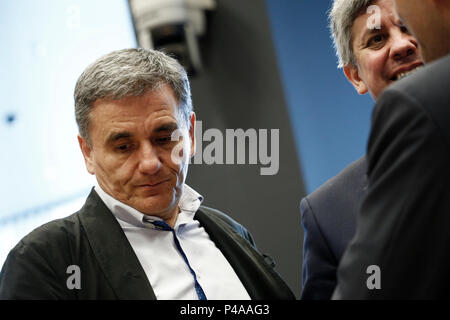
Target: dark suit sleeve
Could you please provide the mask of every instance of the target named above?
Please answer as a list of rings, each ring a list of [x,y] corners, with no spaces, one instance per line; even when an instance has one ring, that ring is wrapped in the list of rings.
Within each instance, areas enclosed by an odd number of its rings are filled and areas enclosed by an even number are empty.
[[[52,268],[46,257],[39,252],[38,248],[32,244],[27,244],[21,241],[9,254],[3,266],[0,276],[0,299],[15,299],[13,300],[24,299],[28,300],[37,299],[58,299],[69,298],[63,294],[62,286],[65,284],[65,280],[60,278]]]
[[[344,255],[338,270],[338,285],[332,297],[338,299],[399,299],[434,298],[445,293],[448,298],[448,284],[450,280],[450,231],[450,157],[449,148],[429,114],[416,100],[399,91],[388,89],[380,98],[374,110],[371,132],[368,148],[368,158],[369,190],[359,215],[356,234]],[[369,289],[375,282],[376,271],[367,270],[370,265],[378,266],[380,271],[379,275],[381,289]]]
[[[336,284],[336,269],[337,263],[335,258],[331,252],[319,226],[316,221],[314,213],[309,203],[307,198],[303,198],[300,204],[300,208],[302,220],[302,224],[304,231],[303,254],[303,262],[302,277],[303,287],[301,299],[305,300],[326,300],[330,299]]]
[[[244,227],[236,222],[235,221],[234,227],[237,232],[246,240],[247,240],[252,247],[256,250],[257,250],[256,244],[253,237],[249,231]]]

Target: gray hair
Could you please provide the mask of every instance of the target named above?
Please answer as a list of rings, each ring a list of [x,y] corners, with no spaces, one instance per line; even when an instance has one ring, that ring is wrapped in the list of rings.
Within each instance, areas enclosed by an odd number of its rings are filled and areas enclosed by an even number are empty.
[[[357,17],[364,12],[367,8],[375,0],[334,0],[333,6],[329,13],[329,24],[336,52],[339,62],[338,67],[341,68],[346,65],[352,64],[356,66],[357,65],[353,50],[352,41],[353,41],[352,28],[354,22]]]
[[[89,130],[90,116],[95,100],[105,98],[115,100],[132,96],[140,96],[151,90],[154,90],[165,84],[169,84],[174,91],[178,104],[178,109],[189,128],[189,120],[192,109],[191,95],[189,81],[185,70],[176,60],[159,51],[140,48],[133,48],[114,51],[101,57],[86,68],[77,81],[74,92],[75,108],[75,116],[80,135],[90,143]]]

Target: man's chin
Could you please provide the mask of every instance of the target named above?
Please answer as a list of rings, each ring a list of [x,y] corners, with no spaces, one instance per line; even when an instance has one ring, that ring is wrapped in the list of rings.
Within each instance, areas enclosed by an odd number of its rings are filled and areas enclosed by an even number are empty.
[[[174,197],[170,197],[167,195],[162,196],[162,195],[157,196],[146,197],[148,198],[138,200],[132,207],[144,214],[153,216],[157,216],[165,219],[176,211],[175,210],[178,204]]]
[[[171,189],[173,188],[173,184],[171,180],[167,180],[154,185],[145,185],[147,184],[136,186],[133,191],[137,196],[142,197],[151,197],[161,195],[159,194],[171,193]]]

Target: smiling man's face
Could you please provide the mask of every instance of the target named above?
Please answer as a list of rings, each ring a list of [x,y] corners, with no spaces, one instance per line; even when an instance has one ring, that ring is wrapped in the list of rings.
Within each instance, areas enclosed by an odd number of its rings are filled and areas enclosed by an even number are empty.
[[[102,99],[95,101],[90,117],[90,125],[89,129],[91,144],[81,137],[78,138],[85,160],[88,171],[95,175],[100,187],[111,196],[143,213],[160,217],[165,220],[171,220],[177,212],[177,207],[182,191],[188,168],[188,160],[194,151],[195,114],[191,116],[190,130],[178,110],[178,103],[170,86],[166,85],[138,97],[128,97],[117,100]],[[173,150],[181,150],[187,157],[174,157]],[[172,135],[177,129],[181,134],[181,138],[172,139]]]
[[[376,100],[383,90],[388,86],[406,74],[406,73],[415,69],[423,64],[419,54],[418,45],[416,40],[402,24],[396,11],[393,0],[379,0],[372,3],[379,7],[380,22],[379,29],[371,27],[372,26],[368,21],[374,17],[375,11],[365,12],[356,18],[352,27],[352,44],[357,66],[350,65],[344,66],[344,73],[360,94],[370,93],[372,97]]]

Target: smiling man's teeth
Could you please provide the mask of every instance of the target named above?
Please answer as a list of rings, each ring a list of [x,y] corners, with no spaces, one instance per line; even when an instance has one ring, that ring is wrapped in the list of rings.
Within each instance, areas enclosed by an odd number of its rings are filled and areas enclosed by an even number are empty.
[[[409,71],[405,72],[404,72],[397,74],[396,79],[397,80],[399,80],[413,73],[419,69],[423,67],[421,66],[419,66]]]

